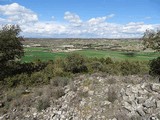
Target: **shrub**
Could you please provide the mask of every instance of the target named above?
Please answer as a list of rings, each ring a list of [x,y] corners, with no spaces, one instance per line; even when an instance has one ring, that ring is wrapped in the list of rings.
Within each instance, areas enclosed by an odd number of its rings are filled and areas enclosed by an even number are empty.
[[[120,64],[120,70],[122,74],[122,75],[126,75],[139,74],[142,72],[141,63],[137,61],[132,61],[124,60],[126,61],[122,61]]]
[[[19,86],[19,87],[12,89],[6,92],[6,93],[4,98],[6,102],[9,102],[20,97],[24,92],[25,90],[24,86]]]
[[[16,77],[18,76],[13,76],[15,77],[9,77],[4,79],[5,82],[6,80],[6,83],[5,84],[9,87],[16,87],[20,82],[20,80]]]
[[[39,112],[46,109],[46,108],[50,107],[50,103],[48,98],[44,98],[38,101],[37,109]]]
[[[88,97],[88,91],[80,91],[82,92],[78,92],[78,96],[81,96],[79,97],[84,98]]]
[[[57,76],[67,76],[68,74],[68,73],[64,71],[64,67],[63,64],[64,66],[62,59],[58,58],[60,59],[57,59],[53,62],[51,64],[51,62],[47,65],[43,71],[47,76],[51,78]]]
[[[50,84],[53,86],[59,86],[63,87],[67,85],[69,83],[69,79],[65,77],[54,77],[54,78],[50,80]]]
[[[87,72],[88,70],[87,66],[85,64],[85,57],[79,54],[75,53],[68,55],[65,60],[64,67],[65,71],[75,73]]]
[[[56,99],[57,99],[65,95],[64,91],[61,87],[57,87],[55,88],[54,88],[52,92],[52,96]]]
[[[113,62],[113,60],[109,57],[108,56],[105,60],[105,63],[108,64],[112,64]]]
[[[108,88],[108,101],[113,103],[117,98],[118,96],[117,95],[116,88],[111,86]]]
[[[53,72],[53,76],[65,76],[65,70],[64,72],[62,67],[54,67]]]
[[[30,84],[30,86],[33,85],[31,86],[35,85],[48,84],[49,83],[49,79],[48,76],[41,71],[40,72],[36,72],[32,74],[31,74],[29,86]]]
[[[103,65],[105,63],[105,59],[104,58],[100,58],[99,60]]]
[[[160,76],[160,57],[157,57],[159,58],[154,59],[149,62],[150,69],[149,73],[152,75],[154,75],[158,76],[156,75]]]
[[[97,61],[93,61],[90,65],[90,66],[93,72],[94,71],[102,71],[103,67],[103,64],[101,62]]]
[[[25,84],[29,79],[28,75],[26,74],[20,74],[10,77],[4,79],[4,80],[6,83],[5,84],[9,87],[15,87],[21,84],[24,84],[25,86]]]
[[[104,65],[104,72],[105,72],[109,74],[114,75],[114,74],[117,75],[121,74],[119,62],[115,62],[114,64],[108,64]]]
[[[69,82],[69,86],[70,90],[76,92],[77,91],[77,87],[74,83],[73,81],[71,82]]]
[[[31,80],[30,79],[29,75],[24,73],[25,74],[22,74],[18,75],[19,81],[20,79],[20,84],[25,85],[23,86],[28,86],[29,84],[27,83]]]

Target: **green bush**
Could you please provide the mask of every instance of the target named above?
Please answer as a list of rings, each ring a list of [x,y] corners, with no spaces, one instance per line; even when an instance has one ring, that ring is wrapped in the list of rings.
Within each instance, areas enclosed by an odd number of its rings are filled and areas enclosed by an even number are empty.
[[[57,60],[53,63],[49,63],[45,68],[43,71],[44,74],[50,78],[51,78],[58,76],[62,76],[60,77],[67,76],[70,74],[68,72],[64,71],[63,64],[58,62]]]
[[[99,60],[103,65],[105,63],[105,59],[104,58],[100,58]]]
[[[160,76],[160,57],[157,57],[159,58],[154,59],[149,62],[150,69],[149,73],[152,75],[154,75],[158,76],[156,75]]]
[[[15,87],[22,84],[25,85],[26,85],[26,83],[30,80],[28,75],[26,74],[17,74],[17,75],[10,77],[4,79],[5,83],[8,87]]]
[[[117,75],[121,74],[119,62],[115,62],[114,64],[108,64],[104,65],[104,72],[105,72],[112,75]]]
[[[91,73],[96,72],[105,72],[109,74],[124,75],[141,74],[148,73],[149,69],[147,64],[149,63],[145,62],[124,60],[126,61],[114,61],[109,57],[104,59],[104,58],[99,59],[97,58],[86,58],[80,54],[74,53],[73,54],[69,54],[64,60],[60,58],[53,61],[43,62],[39,60],[34,63],[28,63],[30,64],[25,63],[23,64],[19,63],[9,64],[11,65],[13,69],[9,70],[11,71],[10,76],[6,78],[5,77],[3,81],[0,80],[0,85],[4,86],[5,84],[9,87],[15,87],[19,85],[30,86],[35,86],[40,85],[49,84],[51,79],[55,79],[58,75],[59,76],[61,77],[57,80],[51,82],[56,82],[52,84],[57,84],[57,86],[63,86],[64,83],[65,85],[67,81],[63,80],[63,77],[69,77],[74,74],[77,73],[83,73],[87,72]],[[157,58],[150,62],[150,74],[159,74],[159,64],[160,58]],[[63,85],[58,85],[61,84]]]
[[[122,75],[126,75],[139,74],[143,71],[140,70],[142,70],[140,62],[136,61],[132,61],[124,60],[126,61],[122,61],[120,64],[120,73],[121,71]]]
[[[86,67],[86,62],[85,57],[79,54],[75,53],[68,55],[65,60],[64,65],[64,67],[65,71],[75,73],[87,72],[88,70],[87,65]]]
[[[104,64],[103,67],[103,72],[105,72],[109,74],[124,75],[128,75],[139,74],[143,74],[148,73],[148,66],[147,64],[149,63],[145,62],[134,61],[124,60],[126,61],[114,62],[108,64]]]
[[[103,64],[101,62],[97,61],[93,61],[90,65],[90,67],[92,70],[93,71],[102,71],[103,67]]]
[[[48,84],[50,79],[49,78],[46,74],[43,73],[45,72],[39,71],[41,72],[36,72],[32,74],[31,74],[29,86],[30,85],[32,85],[30,86],[35,85]]]
[[[108,56],[105,60],[105,63],[108,64],[112,64],[113,62],[113,60],[109,57]]]
[[[62,67],[57,67],[55,66],[53,70],[53,74],[54,78],[56,76],[65,76],[66,74],[66,73],[63,69]]]
[[[20,80],[16,77],[18,76],[12,76],[14,77],[9,77],[4,79],[4,80],[6,83],[5,84],[9,87],[16,87],[20,82]]]

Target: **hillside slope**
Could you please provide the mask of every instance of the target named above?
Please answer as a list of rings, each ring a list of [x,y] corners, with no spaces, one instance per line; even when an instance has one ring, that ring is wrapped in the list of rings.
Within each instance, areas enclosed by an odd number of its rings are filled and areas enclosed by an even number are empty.
[[[23,120],[131,120],[160,120],[160,84],[152,80],[153,78],[147,75],[143,76],[138,76],[134,75],[130,76],[112,76],[101,73],[97,73],[90,75],[76,75],[73,79],[67,86],[63,87],[64,93],[61,98],[55,99],[54,97],[50,97],[50,93],[52,89],[52,85],[43,86],[39,89],[43,90],[43,92],[35,97],[36,89],[32,89],[30,93],[24,96],[29,96],[32,98],[30,101],[35,104],[36,104],[38,100],[43,99],[49,98],[48,100],[50,104],[46,109],[41,111],[37,111],[36,106],[32,105],[28,107],[24,104],[19,104],[12,109],[7,113],[1,116],[0,120],[10,119]]]

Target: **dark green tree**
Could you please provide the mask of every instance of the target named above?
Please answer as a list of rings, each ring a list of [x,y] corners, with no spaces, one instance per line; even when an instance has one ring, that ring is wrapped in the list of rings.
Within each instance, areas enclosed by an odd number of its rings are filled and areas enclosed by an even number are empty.
[[[150,74],[153,75],[160,76],[160,57],[157,58],[152,60],[151,60],[149,64],[150,66]]]
[[[20,27],[17,25],[6,25],[1,28],[3,29],[0,29],[0,77],[4,76],[8,70],[7,68],[14,62],[22,57],[24,53],[23,48],[21,41],[22,39],[23,41],[23,37],[22,37],[19,35],[21,31]]]
[[[153,31],[146,30],[146,32],[144,34],[143,38],[142,38],[144,42],[144,44],[146,47],[147,48],[151,48],[159,52],[160,50],[160,30],[155,31],[157,32]],[[153,75],[160,76],[160,57],[159,57],[155,59],[154,59],[149,62],[150,70],[150,74]]]

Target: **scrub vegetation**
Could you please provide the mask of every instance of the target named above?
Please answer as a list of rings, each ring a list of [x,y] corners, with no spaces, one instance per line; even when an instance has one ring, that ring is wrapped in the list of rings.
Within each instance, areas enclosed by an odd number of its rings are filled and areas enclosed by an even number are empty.
[[[92,48],[92,45],[87,45],[87,49],[69,52],[53,52],[51,48],[47,47],[25,47],[23,50],[22,42],[23,38],[19,36],[20,31],[21,31],[19,27],[14,25],[9,26],[5,26],[0,32],[0,90],[3,92],[0,95],[3,101],[1,104],[0,111],[4,113],[14,106],[18,105],[26,101],[33,101],[31,100],[23,99],[23,96],[30,95],[30,91],[27,89],[35,89],[36,96],[44,96],[40,100],[36,101],[37,105],[36,107],[38,111],[45,109],[51,105],[47,98],[53,97],[55,100],[66,94],[63,88],[67,85],[72,83],[72,79],[75,75],[80,74],[105,73],[105,74],[121,76],[134,75],[144,75],[149,74],[155,76],[160,76],[160,57],[158,57],[160,54],[159,52],[130,51],[106,50],[98,49]],[[152,39],[158,39],[158,41],[154,48],[155,50],[159,51],[159,47],[156,46],[159,45],[159,31]],[[109,101],[113,101],[117,98],[110,95]],[[145,35],[144,37],[145,45],[147,40],[151,38]],[[15,101],[17,96],[18,97],[22,98],[21,101]],[[38,87],[41,87],[45,89],[43,92]],[[147,42],[147,48],[151,42]],[[114,91],[108,91],[112,94],[114,94]],[[32,105],[32,103],[28,102],[28,106]],[[154,45],[150,45],[151,47]]]

